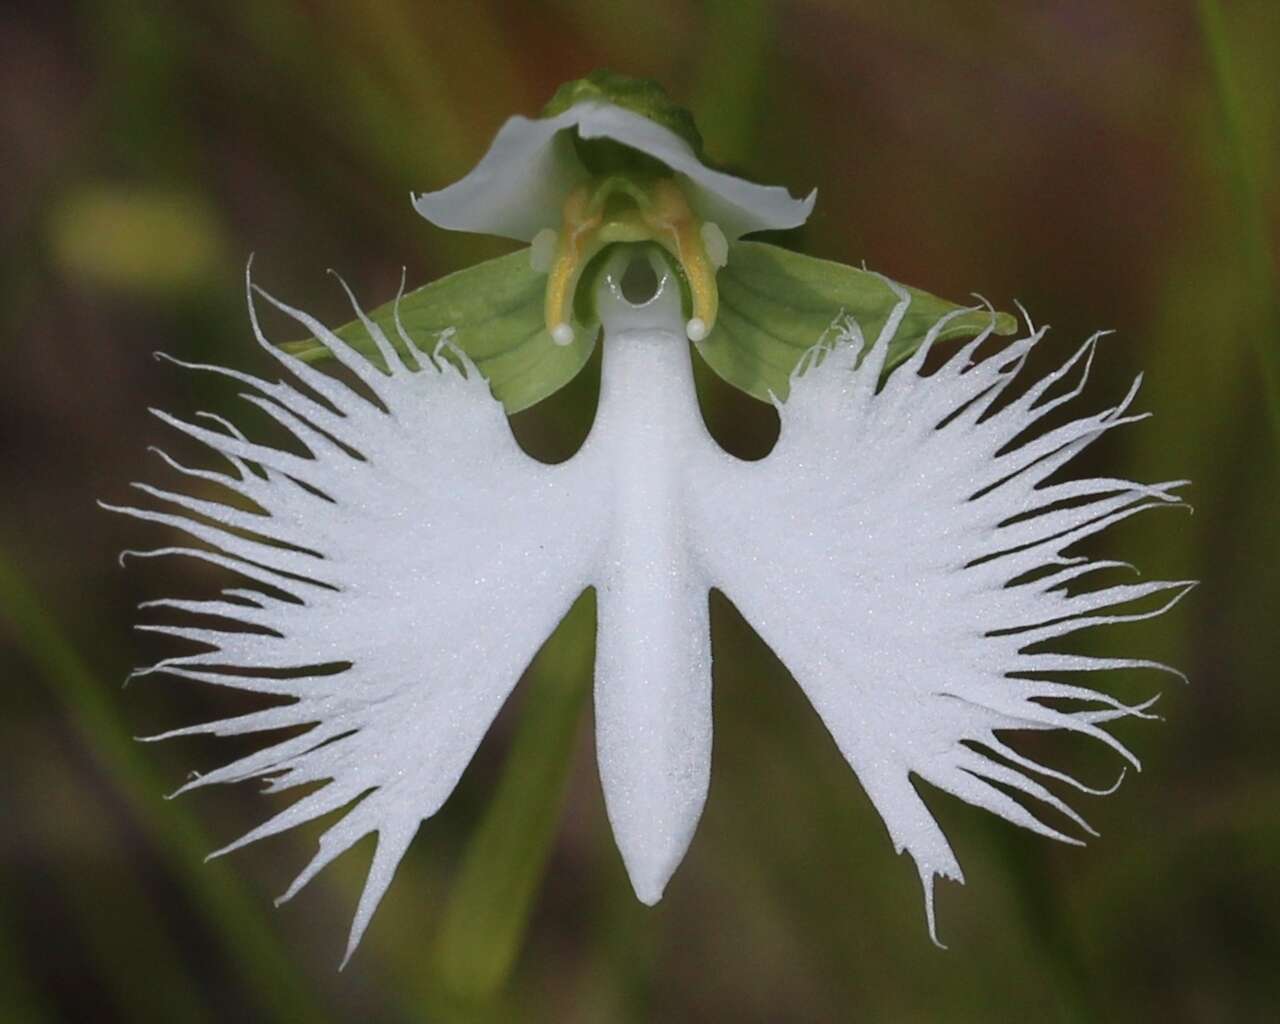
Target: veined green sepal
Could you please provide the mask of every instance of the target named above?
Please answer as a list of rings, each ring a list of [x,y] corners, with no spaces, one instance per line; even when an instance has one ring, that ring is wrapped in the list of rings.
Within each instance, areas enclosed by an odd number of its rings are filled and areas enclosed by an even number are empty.
[[[574,339],[568,346],[556,345],[546,328],[544,313],[546,274],[532,269],[527,248],[457,272],[403,295],[398,302],[400,321],[420,353],[430,353],[443,332],[451,329],[450,340],[474,361],[510,415],[529,407],[568,384],[587,362],[598,335],[593,293],[599,269],[616,244],[650,248],[675,270],[687,306],[690,298],[682,269],[661,245],[648,242],[609,244],[591,260],[580,281],[573,301]],[[732,242],[728,262],[717,274],[720,313],[712,332],[696,347],[713,370],[731,385],[763,401],[786,399],[795,367],[841,313],[856,319],[868,340],[875,337],[897,298],[877,274],[756,242]],[[939,318],[964,307],[910,287],[912,303],[890,347],[886,371],[910,357]],[[975,335],[991,325],[991,314],[981,310],[958,315],[940,332],[939,341]],[[380,365],[381,359],[365,327],[357,319],[336,329],[335,333]],[[400,351],[404,346],[395,325],[396,302],[391,301],[368,313]],[[285,344],[283,349],[311,362],[329,357],[329,350],[314,338]],[[1018,326],[1011,314],[998,313],[994,333],[1012,335]]]
[[[728,263],[718,272],[719,316],[711,333],[696,348],[715,372],[733,386],[761,400],[786,399],[795,367],[842,313],[855,319],[869,342],[875,338],[898,298],[878,275],[849,266],[796,253],[765,243],[742,241],[730,243]],[[885,372],[904,361],[918,349],[928,331],[943,315],[964,308],[923,291],[907,287],[913,301],[890,346]],[[956,316],[940,333],[938,340],[973,336],[991,326],[993,314],[980,310]],[[1018,321],[1008,313],[997,313],[994,332],[1002,336],[1015,333]]]
[[[575,322],[574,340],[564,347],[553,342],[543,323],[546,275],[532,269],[527,248],[448,275],[403,295],[398,302],[400,322],[420,353],[431,353],[442,332],[451,329],[451,342],[473,360],[509,414],[523,410],[565,386],[586,364],[597,338],[598,324]],[[335,329],[336,334],[380,366],[381,359],[371,337],[359,319]],[[397,302],[391,301],[367,313],[398,350],[405,351],[395,324]],[[314,338],[284,344],[284,350],[311,362],[329,357],[329,350]]]

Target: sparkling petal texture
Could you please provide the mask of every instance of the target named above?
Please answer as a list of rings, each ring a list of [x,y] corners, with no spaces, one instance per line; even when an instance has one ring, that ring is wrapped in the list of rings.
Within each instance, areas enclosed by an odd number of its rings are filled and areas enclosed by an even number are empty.
[[[681,137],[639,114],[608,103],[583,102],[554,117],[538,119],[515,116],[505,122],[477,166],[463,178],[444,189],[414,197],[414,207],[424,218],[446,229],[493,234],[529,242],[543,229],[559,227],[564,196],[588,175],[575,154],[568,131],[575,128],[583,139],[610,138],[660,160],[684,179],[690,201],[702,219],[716,223],[730,241],[752,231],[793,228],[805,222],[817,197],[815,191],[803,200],[793,199],[783,187],[759,185],[705,166]]]
[[[240,734],[313,724],[311,728],[193,780],[186,788],[265,777],[270,792],[324,783],[221,853],[355,803],[321,839],[319,852],[286,893],[286,899],[328,862],[370,832],[378,833],[377,853],[356,915],[348,952],[354,948],[420,821],[432,815],[448,797],[501,704],[540,645],[585,587],[598,550],[600,490],[576,465],[546,466],[524,456],[487,384],[463,356],[444,345],[415,373],[371,325],[391,373],[385,375],[310,317],[287,309],[332,351],[377,401],[260,341],[310,391],[219,369],[255,389],[247,398],[287,428],[308,451],[306,456],[249,442],[228,424],[185,422],[160,413],[162,419],[228,460],[231,474],[183,470],[249,500],[261,513],[145,487],[141,489],[177,512],[125,509],[129,514],[180,530],[208,547],[170,548],[138,554],[186,554],[225,566],[267,589],[229,591],[222,600],[154,602],[201,619],[227,620],[253,629],[232,631],[221,625],[141,627],[203,644],[208,651],[164,660],[149,670],[291,699],[265,711],[168,733]],[[290,678],[265,677],[264,669],[290,670]]]
[[[587,442],[571,461],[551,467],[524,456],[477,370],[442,337],[417,363],[404,361],[370,323],[389,372],[384,373],[311,318],[282,305],[357,378],[354,387],[315,370],[258,339],[295,380],[280,384],[205,366],[251,387],[245,397],[288,430],[307,454],[251,442],[224,420],[160,418],[225,459],[230,473],[187,468],[161,455],[178,473],[229,492],[224,502],[138,485],[160,507],[116,509],[187,535],[197,543],[136,554],[183,554],[225,567],[255,584],[206,601],[162,600],[150,605],[188,622],[142,626],[203,647],[142,670],[284,698],[266,710],[164,734],[238,734],[309,726],[183,786],[266,778],[269,791],[316,787],[227,850],[345,808],[284,899],[367,833],[377,833],[377,848],[347,946],[353,951],[413,834],[446,800],[519,674],[583,588],[596,587],[599,622],[595,690],[597,748],[607,812],[638,898],[656,903],[687,849],[707,795],[711,745],[711,675],[707,591],[721,588],[795,675],[885,821],[895,846],[917,862],[933,936],[933,878],[963,876],[948,843],[913,786],[912,775],[1043,836],[1079,842],[1029,809],[1045,807],[1085,833],[1090,828],[1043,780],[1100,793],[1010,747],[1006,731],[1060,729],[1098,739],[1136,767],[1136,758],[1102,726],[1147,710],[1045,674],[1165,667],[1146,661],[1052,653],[1044,644],[1086,627],[1158,615],[1187,591],[1185,582],[1083,584],[1122,565],[1069,553],[1075,544],[1147,508],[1178,506],[1174,483],[1145,486],[1115,479],[1060,480],[1060,469],[1107,430],[1131,421],[1132,390],[1118,406],[1041,430],[1037,423],[1080,395],[1097,340],[1093,338],[1059,370],[1020,389],[1010,387],[1042,331],[975,361],[984,334],[928,374],[922,369],[945,317],[911,360],[880,382],[888,346],[910,303],[907,294],[869,347],[852,321],[838,321],[796,374],[772,455],[752,464],[729,457],[708,434],[698,411],[677,286],[660,263],[658,292],[638,306],[622,297],[620,263],[606,272],[599,305],[606,336],[599,414]]]
[[[794,674],[880,813],[897,850],[913,856],[924,886],[928,923],[934,942],[933,878],[964,879],[950,846],[911,782],[911,774],[1026,829],[1067,842],[1080,842],[1027,809],[1012,793],[1051,810],[1092,835],[1086,822],[1039,780],[1046,778],[1095,793],[1068,775],[1025,758],[1001,738],[1004,731],[1062,729],[1101,740],[1137,768],[1138,760],[1101,726],[1124,716],[1145,716],[1150,700],[1133,708],[1090,688],[1042,679],[1041,674],[1167,667],[1140,660],[1094,658],[1046,652],[1043,643],[1092,626],[1149,617],[1166,610],[1190,588],[1189,582],[1153,582],[1078,589],[1092,575],[1127,566],[1068,554],[1075,544],[1143,510],[1178,505],[1178,481],[1150,486],[1113,479],[1058,480],[1056,473],[1104,432],[1143,417],[1128,413],[1138,382],[1119,405],[1035,435],[1035,423],[1081,393],[1098,338],[1092,339],[1061,368],[1012,397],[1007,392],[1043,330],[974,363],[984,333],[929,375],[922,372],[933,338],[878,387],[889,341],[910,300],[901,290],[901,303],[859,366],[864,344],[856,322],[837,323],[833,342],[819,347],[794,379],[774,452],[760,463],[721,463],[701,473],[693,518],[711,578]]]
[[[678,286],[662,264],[654,264],[662,284],[652,299],[635,308],[622,296],[616,272],[608,275],[598,303],[605,330],[605,359],[597,420],[580,458],[596,459],[611,481],[609,541],[597,581],[598,625],[595,697],[597,751],[608,816],[637,896],[646,904],[656,903],[687,849],[707,795],[711,751],[711,661],[708,602],[710,582],[702,568],[696,536],[689,529],[689,500],[699,481],[689,473],[719,451],[701,419],[693,383]]]

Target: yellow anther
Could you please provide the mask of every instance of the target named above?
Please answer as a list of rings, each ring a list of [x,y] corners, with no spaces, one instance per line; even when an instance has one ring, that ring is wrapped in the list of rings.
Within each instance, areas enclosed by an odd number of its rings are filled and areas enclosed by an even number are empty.
[[[602,222],[602,212],[598,209],[593,209],[591,188],[584,184],[574,189],[564,203],[562,228],[556,240],[556,248],[548,274],[545,305],[545,324],[554,341],[562,346],[570,344],[574,337],[571,324],[573,299],[577,284],[586,263],[587,253]]]
[[[685,328],[689,338],[695,342],[703,340],[714,326],[718,310],[718,292],[716,284],[716,266],[708,256],[702,232],[702,223],[690,207],[682,191],[674,179],[663,179],[654,183],[650,191],[651,203],[641,212],[645,222],[653,231],[655,239],[674,256],[683,269],[689,285],[692,303],[692,316]]]

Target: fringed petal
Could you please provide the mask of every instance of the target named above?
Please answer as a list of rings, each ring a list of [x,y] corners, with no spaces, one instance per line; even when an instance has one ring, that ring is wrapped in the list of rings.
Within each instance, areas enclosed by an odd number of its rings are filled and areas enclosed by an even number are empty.
[[[1071,546],[1140,511],[1180,505],[1177,482],[1149,486],[1113,479],[1051,482],[1060,469],[1105,432],[1142,417],[1129,413],[1137,385],[1114,407],[1038,433],[1033,429],[1044,416],[1081,394],[1098,339],[1095,335],[1060,368],[1009,398],[1009,390],[1043,330],[976,362],[977,338],[931,373],[924,372],[927,345],[884,382],[880,378],[889,344],[909,301],[907,297],[870,347],[854,323],[804,362],[780,411],[781,433],[773,454],[754,464],[715,455],[700,469],[693,528],[714,585],[720,587],[793,672],[883,817],[896,849],[912,854],[922,878],[930,933],[936,938],[932,893],[934,877],[962,878],[951,848],[911,784],[913,775],[1022,827],[1071,843],[1080,840],[1042,819],[1035,804],[1089,835],[1093,830],[1034,775],[1086,792],[1100,792],[1012,750],[996,731],[1062,729],[1098,739],[1137,768],[1137,759],[1102,726],[1124,716],[1150,717],[1146,704],[1128,706],[1098,691],[1047,681],[1042,673],[1167,667],[1143,660],[1091,658],[1046,652],[1036,646],[1083,628],[1150,617],[1166,611],[1190,588],[1184,581],[1123,584],[1068,591],[1120,563],[1067,555]]]
[[[256,512],[235,503],[137,485],[164,509],[107,506],[200,544],[140,553],[191,556],[230,569],[266,590],[228,590],[222,600],[160,599],[146,608],[169,619],[139,627],[197,644],[202,650],[165,659],[141,672],[273,695],[288,701],[263,711],[172,731],[157,738],[200,732],[228,735],[290,728],[294,735],[193,779],[183,790],[224,782],[264,779],[272,792],[307,784],[320,786],[219,853],[348,807],[322,838],[320,852],[285,895],[292,895],[315,871],[372,831],[379,839],[346,954],[355,948],[415,831],[447,799],[504,699],[538,648],[589,580],[602,497],[577,467],[540,465],[521,452],[489,387],[465,357],[406,362],[378,331],[374,338],[388,370],[375,366],[308,315],[266,297],[324,343],[373,399],[270,346],[253,317],[256,338],[291,376],[273,383],[237,371],[202,366],[253,389],[245,397],[288,431],[307,456],[252,441],[223,419],[189,422],[158,412],[159,418],[229,461],[231,474],[188,468],[160,454],[179,473],[253,502]]]

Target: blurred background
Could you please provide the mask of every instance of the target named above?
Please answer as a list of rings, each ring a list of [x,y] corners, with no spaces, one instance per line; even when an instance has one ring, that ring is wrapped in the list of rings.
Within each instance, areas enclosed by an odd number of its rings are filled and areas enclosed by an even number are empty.
[[[66,2],[5,4],[0,20],[0,839],[0,1019],[17,1021],[856,1020],[1265,1021],[1280,1015],[1280,687],[1276,686],[1280,600],[1280,402],[1276,401],[1280,6],[1272,0],[870,3],[851,0],[589,2]],[[311,855],[321,822],[204,866],[202,856],[258,823],[278,801],[241,786],[165,802],[162,794],[256,743],[202,738],[142,746],[130,737],[245,710],[240,697],[154,677],[121,689],[128,670],[164,653],[157,640],[131,632],[137,602],[162,594],[199,595],[227,582],[198,564],[116,563],[116,552],[165,538],[95,507],[95,499],[125,500],[128,481],[167,479],[146,446],[172,440],[146,408],[234,410],[234,390],[154,361],[153,350],[264,371],[247,329],[241,276],[249,252],[265,287],[337,324],[351,316],[326,267],[340,270],[369,307],[393,297],[404,266],[411,286],[508,249],[505,242],[444,234],[411,213],[408,192],[438,188],[466,172],[509,113],[535,113],[560,82],[599,67],[658,78],[696,113],[712,158],[758,179],[820,194],[813,220],[783,241],[823,257],[859,262],[954,300],[978,291],[1005,309],[1016,299],[1055,328],[1037,353],[1041,369],[1064,359],[1092,329],[1108,327],[1088,401],[1100,409],[1144,370],[1146,422],[1106,435],[1077,469],[1149,481],[1191,477],[1195,513],[1154,513],[1116,527],[1091,550],[1136,562],[1150,577],[1199,578],[1203,586],[1166,617],[1079,638],[1079,650],[1147,656],[1184,667],[1192,681],[1123,673],[1105,684],[1128,699],[1163,690],[1162,721],[1116,727],[1145,763],[1111,798],[1075,801],[1104,837],[1079,850],[1034,837],[937,793],[926,793],[966,868],[967,886],[939,885],[941,952],[928,942],[917,881],[799,691],[725,600],[715,597],[716,749],[709,804],[688,857],[656,910],[635,902],[604,819],[584,692],[592,655],[592,606],[584,600],[536,661],[445,810],[421,830],[353,962],[335,971],[372,847],[363,842],[278,912],[270,903]],[[599,359],[570,387],[513,424],[530,452],[561,459],[586,435]],[[708,423],[729,450],[765,453],[777,427],[772,412],[699,373]],[[1039,738],[1035,750],[1101,785],[1119,768],[1105,750]]]

